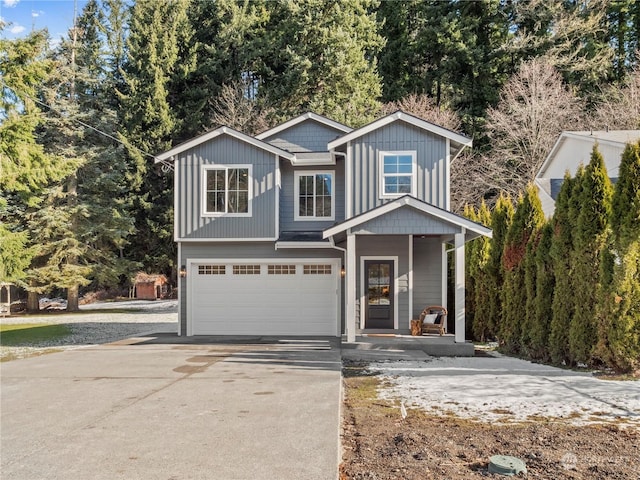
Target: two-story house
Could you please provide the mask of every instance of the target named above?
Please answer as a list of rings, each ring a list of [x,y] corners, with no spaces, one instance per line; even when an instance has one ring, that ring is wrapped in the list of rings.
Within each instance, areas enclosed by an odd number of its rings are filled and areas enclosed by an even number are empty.
[[[472,145],[469,138],[399,111],[356,130],[319,115],[309,112],[253,137],[223,126],[184,143],[157,157],[156,161],[173,164],[175,175],[175,232],[181,276],[179,280],[179,327],[181,335],[291,335],[346,336],[352,342],[359,332],[407,333],[413,320],[427,304],[447,304],[447,250],[455,249],[455,341],[465,342],[464,291],[464,243],[480,235],[491,236],[490,229],[450,212],[450,166],[455,156]]]

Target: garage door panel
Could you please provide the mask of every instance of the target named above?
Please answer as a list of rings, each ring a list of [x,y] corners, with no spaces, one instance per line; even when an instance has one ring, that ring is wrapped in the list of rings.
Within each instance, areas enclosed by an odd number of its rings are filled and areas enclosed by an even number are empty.
[[[227,262],[224,274],[198,274],[200,264],[194,264],[190,276],[192,284],[189,290],[190,300],[188,308],[193,335],[337,335],[337,315],[338,299],[337,295],[338,277],[338,265],[332,263],[331,274],[317,274],[328,269],[321,267],[331,263],[326,260],[302,260],[293,261],[279,260],[278,264],[296,265],[295,274],[269,274],[268,262],[261,262],[260,274],[234,274],[233,266]],[[305,273],[304,265],[319,265],[319,268],[307,268]],[[292,272],[290,266],[278,271]]]

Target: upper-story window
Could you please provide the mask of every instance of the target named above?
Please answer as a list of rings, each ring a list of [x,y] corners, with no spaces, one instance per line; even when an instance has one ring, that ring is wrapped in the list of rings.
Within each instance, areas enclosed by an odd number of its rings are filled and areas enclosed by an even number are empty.
[[[417,190],[417,176],[416,151],[396,151],[394,152],[380,152],[379,161],[379,176],[380,180],[379,191],[381,198],[388,197],[398,197],[406,194],[415,195]]]
[[[295,186],[295,220],[333,220],[335,207],[334,176],[334,172],[330,171],[312,172],[295,172],[294,180]]]
[[[230,166],[212,165],[203,167],[203,215],[251,216],[251,167],[247,165],[236,165]]]

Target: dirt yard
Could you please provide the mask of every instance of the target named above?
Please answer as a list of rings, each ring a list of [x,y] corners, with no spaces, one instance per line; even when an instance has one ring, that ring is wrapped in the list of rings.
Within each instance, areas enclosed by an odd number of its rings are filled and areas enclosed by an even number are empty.
[[[432,407],[432,412],[412,402],[407,403],[404,420],[399,401],[381,395],[385,390],[394,388],[383,375],[369,369],[367,363],[346,360],[344,364],[345,401],[343,415],[343,462],[341,466],[341,479],[371,480],[394,479],[441,479],[508,478],[488,473],[489,458],[494,455],[512,455],[525,461],[528,472],[525,478],[548,479],[640,479],[640,431],[632,423],[608,419],[599,423],[574,424],[572,414],[563,419],[534,416],[527,420],[508,423],[495,421],[479,420]],[[634,399],[637,382],[630,382]],[[466,407],[462,404],[458,406],[463,414]]]

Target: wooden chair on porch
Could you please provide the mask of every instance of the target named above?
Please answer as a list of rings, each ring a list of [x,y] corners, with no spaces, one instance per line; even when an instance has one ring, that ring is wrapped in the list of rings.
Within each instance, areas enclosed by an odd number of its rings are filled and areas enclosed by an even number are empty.
[[[444,335],[447,323],[447,310],[444,306],[436,305],[431,305],[424,308],[419,317],[422,327],[422,334],[429,333],[439,333],[440,336]]]

